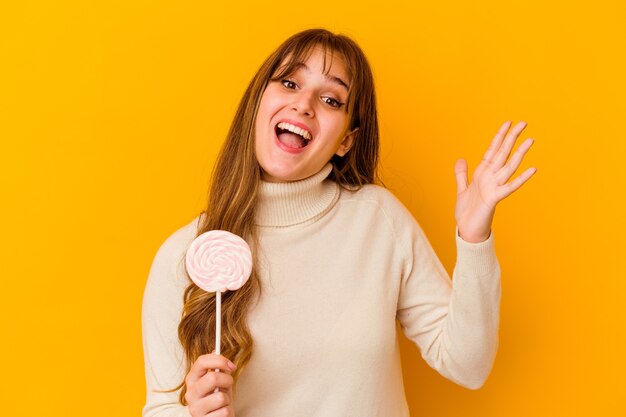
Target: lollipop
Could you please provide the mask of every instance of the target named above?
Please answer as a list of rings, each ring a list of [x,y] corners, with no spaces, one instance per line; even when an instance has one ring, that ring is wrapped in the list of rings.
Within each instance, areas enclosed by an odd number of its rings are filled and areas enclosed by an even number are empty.
[[[242,287],[248,281],[252,267],[252,256],[248,244],[240,237],[232,233],[221,230],[211,230],[196,237],[191,244],[186,253],[185,261],[187,272],[194,283],[203,290],[216,293],[216,353],[220,355],[221,315],[221,292],[236,290]]]

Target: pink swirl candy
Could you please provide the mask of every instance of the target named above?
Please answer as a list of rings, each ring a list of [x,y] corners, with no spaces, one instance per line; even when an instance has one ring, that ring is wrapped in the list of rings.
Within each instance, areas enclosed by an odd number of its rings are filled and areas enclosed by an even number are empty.
[[[211,230],[196,237],[191,244],[187,251],[185,260],[187,271],[193,282],[199,287],[208,292],[221,292],[238,289],[244,285],[250,276],[252,267],[252,256],[248,244],[240,237],[227,231],[219,230]]]

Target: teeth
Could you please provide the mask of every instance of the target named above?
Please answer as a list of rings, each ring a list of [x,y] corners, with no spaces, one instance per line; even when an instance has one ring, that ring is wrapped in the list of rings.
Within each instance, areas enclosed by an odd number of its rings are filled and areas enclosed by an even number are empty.
[[[284,122],[282,122],[277,125],[278,128],[292,132],[297,134],[301,136],[306,140],[311,140],[312,138],[311,134],[307,131],[291,124]]]

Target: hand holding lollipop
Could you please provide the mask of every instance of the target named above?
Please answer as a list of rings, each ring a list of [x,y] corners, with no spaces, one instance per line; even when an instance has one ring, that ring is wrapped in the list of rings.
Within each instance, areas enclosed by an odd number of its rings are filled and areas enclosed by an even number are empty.
[[[236,290],[240,288],[246,283],[250,276],[252,268],[252,256],[248,244],[240,237],[227,231],[219,230],[212,230],[197,236],[193,241],[187,251],[185,261],[187,272],[194,283],[202,289],[208,292],[216,292],[216,354],[220,355],[221,315],[221,292]]]

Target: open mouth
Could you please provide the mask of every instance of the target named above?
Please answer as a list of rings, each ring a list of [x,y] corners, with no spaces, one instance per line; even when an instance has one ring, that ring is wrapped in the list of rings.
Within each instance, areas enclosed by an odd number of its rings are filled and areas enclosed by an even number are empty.
[[[312,138],[311,133],[305,130],[286,122],[280,122],[275,127],[276,136],[281,143],[288,148],[294,149],[298,149],[306,147],[311,142]]]

